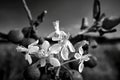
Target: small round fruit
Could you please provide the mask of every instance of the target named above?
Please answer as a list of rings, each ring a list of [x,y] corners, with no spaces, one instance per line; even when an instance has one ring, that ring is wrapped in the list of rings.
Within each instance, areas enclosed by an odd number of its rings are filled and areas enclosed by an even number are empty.
[[[70,70],[70,72],[73,78],[73,80],[83,80],[83,77],[82,76],[78,71],[74,70]]]
[[[28,45],[29,45],[34,42],[35,42],[35,39],[31,38],[25,38],[21,41],[21,45],[25,46],[23,47],[28,47]]]
[[[39,80],[40,78],[41,73],[40,72],[39,68],[35,67],[37,66],[32,65],[30,66],[25,70],[23,74],[25,79],[26,80]]]
[[[97,64],[97,58],[94,56],[90,56],[90,58],[89,56],[90,60],[84,62],[84,66],[87,67],[92,68],[96,66]]]
[[[24,37],[23,32],[22,34],[21,30],[11,30],[10,32],[9,30],[8,36],[8,40],[9,40],[16,43],[21,41]]]

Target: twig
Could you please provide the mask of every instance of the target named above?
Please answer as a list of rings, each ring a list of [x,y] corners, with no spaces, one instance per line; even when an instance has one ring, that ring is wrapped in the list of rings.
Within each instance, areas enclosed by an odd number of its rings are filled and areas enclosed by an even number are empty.
[[[59,67],[58,68],[56,73],[56,77],[59,77],[59,73],[60,73],[61,66]]]
[[[25,0],[22,0],[24,7],[25,10],[27,14],[29,21],[32,22],[32,16],[30,11],[27,5]]]
[[[33,31],[35,31],[35,25],[34,27],[33,23],[34,25],[32,15],[29,9],[25,0],[22,0],[24,7],[25,10],[27,14],[30,24],[31,28],[32,27]],[[32,31],[32,30],[30,31],[28,36],[30,36],[30,34]]]
[[[79,60],[80,59],[72,59],[74,60],[70,60],[65,62],[61,64],[61,66],[66,64],[72,62]]]

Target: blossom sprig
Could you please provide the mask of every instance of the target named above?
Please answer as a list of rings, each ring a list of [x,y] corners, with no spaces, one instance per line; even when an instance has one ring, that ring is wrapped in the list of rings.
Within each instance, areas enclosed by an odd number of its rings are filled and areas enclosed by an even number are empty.
[[[62,41],[57,44],[62,44],[61,56],[63,59],[64,60],[68,60],[69,58],[68,59],[69,54],[69,50],[71,52],[75,52],[75,50],[72,44],[69,40],[70,34],[68,32],[67,36],[66,36],[61,40]]]
[[[88,54],[83,55],[84,53],[83,48],[81,47],[79,47],[79,52],[77,54],[76,52],[74,56],[76,60],[79,60],[79,65],[78,69],[80,73],[83,71],[84,65],[84,61],[87,61],[91,59],[89,57],[92,55]]]
[[[72,44],[69,40],[70,35],[68,32],[68,34],[63,31],[62,32],[59,28],[59,21],[58,20],[54,22],[53,23],[55,30],[55,32],[53,32],[47,37],[51,37],[53,41],[58,41],[58,43],[53,45],[52,48],[52,49],[56,49],[57,50],[61,49],[60,53],[61,52],[60,54],[63,60],[68,60],[69,58],[68,59],[69,53],[69,49],[71,53],[72,52],[75,52],[75,50]]]
[[[51,47],[49,42],[48,41],[44,41],[42,45],[40,46],[42,47],[38,47],[38,43],[39,41],[38,40],[34,42],[27,47],[29,48],[26,48],[22,46],[17,46],[17,48],[16,48],[18,52],[25,52],[26,54],[25,55],[25,59],[30,63],[28,64],[32,64],[32,61],[31,54],[35,55],[38,59],[39,57],[39,63],[40,61],[39,65],[40,63],[41,67],[44,67],[46,65],[47,61],[49,61],[51,65],[56,66],[54,67],[59,66],[60,66],[60,63],[58,59],[54,57],[54,53],[55,54],[59,53],[60,50],[56,49],[58,50],[54,49],[51,48],[53,47]]]
[[[51,44],[47,41],[44,41],[42,45],[41,44],[41,48],[38,52],[37,54],[36,52],[36,57],[40,58],[40,62],[42,68],[43,67],[46,65],[47,61],[49,61],[51,65],[55,66],[53,67],[60,66],[60,63],[58,59],[54,57],[54,54],[60,53],[58,52],[61,50],[51,49],[53,47],[49,45]]]
[[[47,63],[49,63],[54,67],[52,68],[56,67],[60,67],[59,68],[65,64],[69,63],[70,62],[76,61],[78,60],[80,64],[79,65],[79,72],[81,73],[84,67],[84,61],[88,61],[90,58],[88,57],[92,55],[88,54],[83,55],[84,53],[84,51],[82,47],[86,44],[89,44],[89,42],[85,40],[81,41],[79,48],[79,50],[77,53],[74,47],[70,41],[69,40],[70,34],[68,33],[63,32],[65,31],[60,31],[59,26],[59,21],[55,21],[57,22],[53,22],[55,30],[55,32],[51,33],[50,34],[48,37],[51,37],[53,41],[57,41],[59,42],[51,45],[46,39],[42,44],[43,45],[38,45],[39,40],[36,41],[29,45],[28,44],[28,48],[22,47],[24,46],[19,46],[16,48],[18,52],[23,52],[27,53],[25,55],[25,59],[30,63],[28,64],[32,64],[32,60],[31,55],[33,55],[39,59],[36,63],[38,63],[42,66],[39,67],[45,67]],[[71,52],[76,54],[74,55],[75,59],[73,60],[69,60],[69,55]],[[56,56],[57,54],[57,58]]]
[[[59,52],[63,60],[68,60],[69,58],[68,57],[70,52],[75,52],[75,50],[72,44],[68,39],[69,39],[70,34],[68,33],[69,34],[65,34],[67,35],[63,37],[59,42],[55,44],[50,48],[53,52],[54,49],[57,50]],[[53,49],[53,50],[52,50],[52,49]]]
[[[30,65],[32,63],[32,59],[30,55],[33,54],[37,53],[39,51],[39,47],[37,45],[39,41],[40,40],[38,40],[34,42],[29,45],[28,44],[28,48],[26,48],[22,46],[17,46],[16,50],[19,52],[25,52],[26,53],[25,56],[25,61],[26,59],[29,63]]]

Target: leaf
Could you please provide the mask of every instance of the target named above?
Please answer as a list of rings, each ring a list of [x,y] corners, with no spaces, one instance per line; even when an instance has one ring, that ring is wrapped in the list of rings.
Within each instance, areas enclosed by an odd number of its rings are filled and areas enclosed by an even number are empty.
[[[100,2],[99,0],[94,0],[93,11],[93,18],[96,20],[98,20],[100,16],[101,13]]]
[[[82,24],[80,29],[83,30],[87,29],[88,28],[89,28],[88,18],[86,17],[85,16],[82,20]]]
[[[79,72],[81,73],[83,70],[84,66],[83,61],[82,61],[79,66]]]
[[[82,56],[78,53],[75,53],[74,57],[77,59],[80,59],[81,57]]]
[[[44,18],[47,13],[47,10],[45,10],[37,17],[37,21],[41,23],[42,21],[43,23]]]
[[[50,53],[56,54],[59,53],[62,47],[60,44],[56,44],[52,45],[49,49]]]
[[[42,45],[42,50],[43,48],[46,52],[50,46],[50,43],[48,41],[44,41]]]
[[[107,14],[103,13],[100,15],[99,21],[102,22],[103,22],[104,19],[106,15]]]
[[[69,53],[67,47],[66,46],[62,48],[61,52],[61,56],[63,60],[68,60]]]
[[[105,30],[110,30],[117,26],[119,23],[120,25],[120,17],[110,16],[112,17],[106,17],[103,21],[102,28],[107,29]]]
[[[54,66],[55,67],[60,66],[61,65],[58,59],[53,57],[51,58],[49,58],[50,64]]]
[[[28,54],[25,55],[25,60],[27,60],[30,65],[32,63],[32,59],[30,55]]]
[[[41,67],[44,67],[46,64],[46,59],[44,58],[40,60]]]
[[[17,46],[16,50],[19,52],[27,52],[28,50],[28,49],[22,46]]]
[[[67,40],[67,44],[69,49],[70,49],[71,52],[75,52],[75,50],[72,44],[69,40]]]

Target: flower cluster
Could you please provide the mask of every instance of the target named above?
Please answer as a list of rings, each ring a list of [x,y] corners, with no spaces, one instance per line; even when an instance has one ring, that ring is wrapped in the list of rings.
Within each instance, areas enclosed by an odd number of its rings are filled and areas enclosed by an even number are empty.
[[[28,64],[32,64],[32,60],[31,55],[33,55],[39,59],[39,63],[41,66],[42,67],[46,66],[47,63],[49,63],[54,67],[59,67],[63,65],[65,62],[66,64],[68,60],[69,63],[70,61],[69,55],[71,54],[75,54],[74,55],[76,61],[79,60],[79,72],[81,73],[84,67],[84,61],[88,61],[89,59],[90,54],[83,55],[84,53],[83,47],[82,49],[83,44],[89,44],[86,40],[82,41],[82,43],[79,48],[79,51],[77,52],[72,44],[69,40],[70,34],[60,30],[59,27],[59,21],[57,21],[53,22],[53,23],[55,30],[55,31],[51,33],[46,37],[51,38],[52,38],[53,41],[55,41],[59,42],[51,45],[46,39],[42,44],[42,45],[37,44],[39,43],[39,40],[36,41],[29,45],[28,48],[26,48],[22,46],[17,46],[17,48],[16,48],[18,52],[23,52],[27,53],[25,55],[25,59],[30,63]]]

